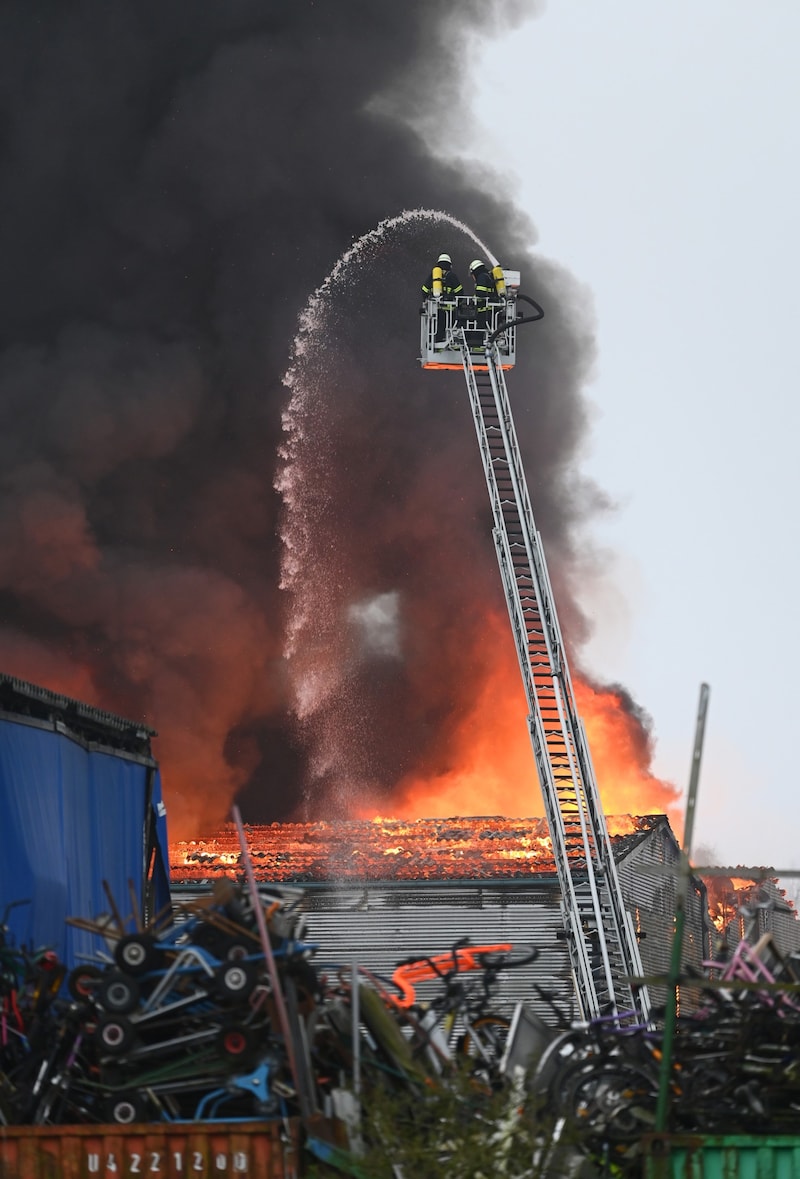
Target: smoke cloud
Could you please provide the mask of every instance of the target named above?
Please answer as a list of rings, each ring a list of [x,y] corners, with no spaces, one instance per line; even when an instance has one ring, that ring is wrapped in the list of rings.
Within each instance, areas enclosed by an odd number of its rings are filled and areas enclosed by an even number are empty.
[[[470,45],[537,13],[533,1],[416,0],[393,6],[364,0],[230,0],[226,3],[110,0],[100,6],[8,0],[0,17],[2,313],[0,319],[0,656],[1,669],[155,726],[173,837],[189,837],[224,819],[234,798],[252,823],[348,811],[366,791],[384,810],[400,777],[447,768],[465,704],[495,661],[514,661],[511,639],[501,652],[487,621],[504,610],[489,534],[488,507],[462,380],[422,373],[415,363],[420,282],[439,249],[450,249],[465,273],[476,246],[464,231],[425,219],[377,240],[367,256],[332,285],[324,316],[307,323],[292,359],[299,314],[351,243],[386,218],[417,207],[441,209],[471,226],[503,262],[522,269],[524,288],[546,307],[546,319],[524,340],[512,394],[537,522],[544,535],[563,627],[576,653],[588,630],[574,589],[579,567],[585,570],[584,527],[604,498],[581,480],[574,462],[588,422],[581,391],[594,359],[592,301],[570,274],[527,251],[534,229],[505,195],[502,176],[438,159],[429,139],[463,127]],[[291,454],[281,422],[288,405],[306,417]]]

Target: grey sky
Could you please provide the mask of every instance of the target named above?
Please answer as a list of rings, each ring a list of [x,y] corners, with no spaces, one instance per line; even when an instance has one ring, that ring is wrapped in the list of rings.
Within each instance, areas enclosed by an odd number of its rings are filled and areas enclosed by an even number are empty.
[[[711,0],[654,5],[628,0],[607,4],[559,0],[512,34],[478,50],[474,64],[476,127],[464,152],[503,170],[537,229],[539,254],[567,265],[593,292],[598,322],[599,357],[596,378],[587,391],[597,414],[583,468],[617,501],[618,511],[593,526],[590,538],[609,553],[605,584],[586,592],[597,633],[586,655],[599,677],[623,682],[652,716],[658,741],[655,771],[684,787],[688,778],[699,686],[706,680],[711,692],[695,843],[714,849],[719,862],[800,866],[797,831],[800,808],[794,761],[800,645],[795,603],[800,565],[796,550],[798,494],[796,360],[800,299],[798,139],[800,4]],[[523,288],[536,295],[535,274],[523,276]]]

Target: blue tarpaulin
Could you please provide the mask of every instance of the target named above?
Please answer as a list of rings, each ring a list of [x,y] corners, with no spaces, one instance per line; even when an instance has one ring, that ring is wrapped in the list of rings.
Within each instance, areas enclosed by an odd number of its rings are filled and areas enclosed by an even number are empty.
[[[152,906],[156,912],[169,902],[167,831],[158,767],[153,760],[91,745],[70,735],[65,728],[7,717],[0,719],[0,913],[9,902],[30,901],[12,908],[8,921],[16,943],[54,949],[69,968],[95,953],[102,944],[95,935],[64,923],[67,916],[93,920],[111,910],[103,883],[105,880],[123,918],[133,915],[130,880],[140,913],[145,911],[145,883],[149,867],[153,883]],[[156,836],[150,865],[146,864],[149,830]]]

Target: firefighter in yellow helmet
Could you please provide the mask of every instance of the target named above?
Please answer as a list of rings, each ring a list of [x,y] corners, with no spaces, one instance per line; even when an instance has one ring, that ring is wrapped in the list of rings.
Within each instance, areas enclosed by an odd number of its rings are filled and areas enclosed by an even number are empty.
[[[438,257],[437,261],[430,274],[422,284],[423,297],[427,299],[433,297],[447,297],[451,299],[463,293],[463,285],[452,267],[452,261],[450,255],[442,252]]]
[[[491,325],[491,315],[492,305],[499,302],[495,278],[483,259],[475,259],[470,265],[470,273],[473,279],[475,299],[474,303],[475,309],[474,317],[480,331],[468,333],[468,341],[471,347],[485,345],[485,337],[487,328]]]
[[[470,273],[473,279],[475,292],[476,308],[479,312],[486,310],[489,304],[498,301],[496,281],[492,273],[482,259],[475,259],[470,266]]]
[[[441,253],[429,275],[422,284],[422,293],[425,300],[432,298],[439,300],[440,308],[437,312],[437,322],[436,341],[441,342],[445,339],[446,323],[446,316],[443,312],[443,308],[455,306],[456,297],[463,293],[463,285],[452,267],[452,260],[449,254]]]

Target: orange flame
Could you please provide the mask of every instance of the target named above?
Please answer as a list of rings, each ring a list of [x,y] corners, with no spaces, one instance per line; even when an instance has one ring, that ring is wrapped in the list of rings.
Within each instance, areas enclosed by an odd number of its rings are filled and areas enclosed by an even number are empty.
[[[472,818],[401,820],[393,819],[321,821],[248,826],[248,842],[256,876],[261,881],[470,879],[527,878],[539,874],[556,876],[552,846],[544,819]],[[236,874],[241,868],[237,831],[230,824],[206,839],[170,844],[170,866],[173,882],[205,881]],[[664,819],[624,816],[607,820],[613,838],[639,835]]]
[[[498,659],[487,664],[485,673],[452,736],[449,764],[445,768],[410,775],[401,781],[392,796],[392,814],[409,819],[454,815],[530,815],[544,812],[526,720],[525,700],[518,668],[513,660]],[[575,683],[576,706],[585,728],[605,813],[668,814],[673,827],[680,828],[679,793],[675,786],[656,777],[651,770],[652,752],[650,736],[642,720],[626,708],[622,691],[597,687],[579,679]],[[486,622],[486,640],[501,650],[508,645],[507,621],[495,616]],[[373,817],[375,808],[365,801],[354,812],[360,817]]]
[[[683,815],[680,805],[680,792],[674,784],[656,777],[651,770],[653,751],[649,733],[641,720],[625,708],[621,692],[612,688],[593,686],[578,677],[574,685],[576,707],[584,725],[604,810],[608,814],[630,813],[640,815],[666,813],[677,838],[681,838]]]

